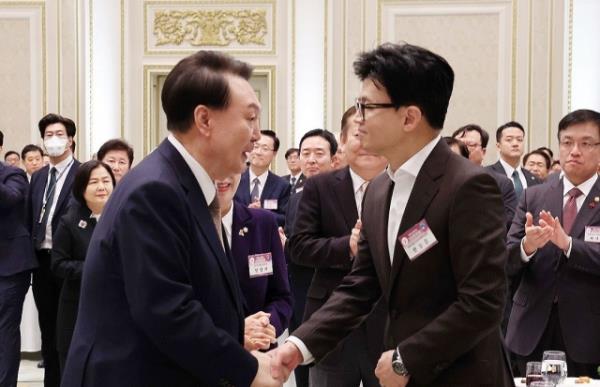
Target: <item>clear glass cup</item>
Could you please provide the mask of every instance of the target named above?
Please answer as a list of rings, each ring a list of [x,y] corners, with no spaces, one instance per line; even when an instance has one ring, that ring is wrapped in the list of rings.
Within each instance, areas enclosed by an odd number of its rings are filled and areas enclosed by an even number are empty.
[[[534,381],[536,382],[532,382],[530,386],[533,387],[555,387],[555,384],[551,382],[547,381]]]
[[[530,386],[532,382],[539,381],[544,381],[541,370],[542,364],[541,362],[528,362],[526,365],[526,386]]]
[[[561,351],[556,351],[551,350],[543,352],[542,365],[541,369],[544,380],[551,382],[555,385],[561,384],[566,379],[567,375],[567,370],[566,357],[565,353]]]

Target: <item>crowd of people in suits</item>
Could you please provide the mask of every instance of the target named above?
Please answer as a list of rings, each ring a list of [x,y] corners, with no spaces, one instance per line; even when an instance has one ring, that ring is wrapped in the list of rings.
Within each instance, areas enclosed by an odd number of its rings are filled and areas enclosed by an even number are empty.
[[[363,85],[357,102],[341,117],[339,141],[329,130],[313,129],[303,135],[297,147],[285,150],[289,174],[281,177],[270,171],[281,144],[276,132],[258,128],[260,105],[248,81],[252,68],[220,52],[200,51],[177,64],[165,81],[162,98],[170,133],[158,148],[133,168],[134,150],[121,138],[103,143],[93,159],[82,164],[74,158],[76,126],[69,118],[49,113],[38,122],[43,147],[28,144],[20,153],[7,151],[0,166],[0,347],[0,386],[15,386],[19,364],[19,327],[24,296],[31,284],[39,314],[46,386],[145,385],[280,385],[294,371],[297,386],[371,386],[472,385],[474,379],[491,386],[513,386],[513,375],[524,375],[527,361],[540,360],[544,349],[564,350],[570,373],[597,377],[600,363],[600,203],[600,113],[581,109],[567,114],[558,126],[559,158],[547,146],[524,154],[526,129],[514,120],[496,128],[497,163],[483,167],[490,134],[476,123],[459,127],[449,138],[440,136],[453,85],[454,71],[442,57],[418,46],[385,44],[360,56],[353,66]],[[281,346],[276,343],[286,330],[291,334]]]

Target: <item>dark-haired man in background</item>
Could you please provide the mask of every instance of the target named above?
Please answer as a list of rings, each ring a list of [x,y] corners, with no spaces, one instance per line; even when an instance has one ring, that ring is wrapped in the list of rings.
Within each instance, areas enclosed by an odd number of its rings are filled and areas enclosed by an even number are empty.
[[[43,150],[38,146],[33,144],[29,144],[24,147],[21,152],[21,156],[22,162],[24,167],[29,181],[30,182],[32,174],[43,167]]]
[[[261,135],[259,140],[254,143],[254,147],[250,155],[250,166],[241,176],[240,183],[235,195],[234,199],[239,202],[251,208],[262,208],[273,211],[276,216],[279,226],[283,226],[285,222],[285,215],[290,193],[290,184],[280,177],[271,172],[269,168],[279,148],[280,142],[275,133],[271,130],[260,130]]]
[[[356,116],[361,143],[365,150],[386,157],[389,163],[388,171],[369,182],[362,209],[362,232],[352,269],[325,304],[273,353],[272,372],[276,377],[284,377],[298,364],[321,360],[345,337],[360,325],[381,296],[389,310],[385,346],[375,372],[381,385],[404,387],[410,382],[416,386],[471,386],[475,384],[503,387],[515,385],[502,346],[500,328],[505,292],[504,266],[506,261],[505,232],[502,200],[496,182],[489,174],[450,150],[440,136],[453,86],[454,72],[442,57],[418,46],[385,44],[361,55],[354,65],[356,73],[362,81]]]
[[[132,170],[113,193],[92,236],[84,269],[78,318],[65,369],[63,386],[266,386],[279,385],[269,376],[269,357],[265,354],[246,351],[243,346],[244,316],[241,294],[232,259],[222,236],[222,225],[214,181],[243,171],[247,155],[259,137],[260,104],[248,80],[253,72],[249,65],[220,52],[200,51],[181,60],[166,77],[161,97],[170,134],[156,149]]]
[[[49,164],[35,172],[31,178],[28,200],[28,222],[35,251],[40,266],[33,272],[32,283],[33,293],[38,312],[42,343],[42,355],[45,366],[44,379],[44,387],[50,387],[60,385],[60,374],[56,341],[56,322],[61,282],[50,269],[51,259],[52,240],[60,219],[66,212],[70,201],[73,182],[77,170],[80,164],[73,156],[72,148],[77,126],[71,119],[52,113],[42,118],[38,124],[40,135],[49,158]]]
[[[301,165],[299,155],[299,148],[289,148],[285,153],[285,157],[286,161],[290,174],[282,176],[283,179],[289,182],[290,186],[290,195],[295,192],[296,189],[302,187],[304,183],[305,177],[301,169]]]
[[[19,153],[15,151],[11,150],[10,150],[5,153],[4,158],[5,163],[11,166],[19,168],[21,159]]]
[[[97,153],[97,158],[111,167],[111,169],[116,179],[117,183],[122,179],[124,175],[128,173],[131,168],[134,158],[134,152],[132,147],[128,143],[121,139],[111,139],[104,143],[99,149]]]
[[[552,161],[545,150],[538,149],[530,152],[526,154],[523,158],[523,168],[527,170],[537,177],[541,182],[545,181],[548,176],[550,169]]]

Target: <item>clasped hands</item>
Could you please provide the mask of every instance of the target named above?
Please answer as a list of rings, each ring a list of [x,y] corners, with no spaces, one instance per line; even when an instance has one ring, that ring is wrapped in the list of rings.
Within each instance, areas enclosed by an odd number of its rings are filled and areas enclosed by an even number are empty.
[[[551,242],[564,251],[568,249],[570,241],[569,242],[569,237],[563,229],[558,217],[553,217],[550,212],[545,210],[540,212],[539,220],[537,225],[534,225],[533,220],[533,216],[530,212],[526,212],[525,236],[523,240],[523,249],[526,254],[529,255],[533,254],[536,250],[543,247],[549,242]]]

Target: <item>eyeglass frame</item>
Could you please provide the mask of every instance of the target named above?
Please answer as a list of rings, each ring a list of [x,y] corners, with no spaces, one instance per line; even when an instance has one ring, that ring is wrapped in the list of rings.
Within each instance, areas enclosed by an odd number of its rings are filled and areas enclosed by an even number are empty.
[[[577,148],[584,153],[592,151],[596,146],[600,145],[600,141],[595,143],[585,141],[581,142],[574,141],[570,139],[565,139],[567,140],[559,140],[559,147],[560,147],[567,151],[571,152],[576,144]]]
[[[355,99],[355,106],[356,110],[359,115],[359,116],[363,122],[366,120],[365,115],[365,110],[368,109],[376,109],[393,108],[397,108],[395,104],[391,103],[363,103],[359,98]]]
[[[266,145],[262,145],[255,143],[253,146],[253,150],[260,150],[263,152],[274,151],[274,148],[271,148]]]

